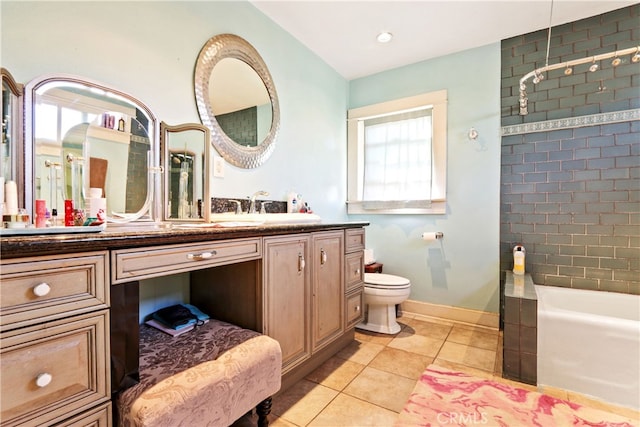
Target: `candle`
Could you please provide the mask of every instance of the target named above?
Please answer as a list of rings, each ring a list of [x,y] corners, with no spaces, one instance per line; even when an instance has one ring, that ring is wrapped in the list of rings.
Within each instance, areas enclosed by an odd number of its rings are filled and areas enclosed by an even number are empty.
[[[4,215],[14,215],[18,214],[18,205],[17,186],[15,181],[6,181],[4,190],[5,200],[5,204]]]

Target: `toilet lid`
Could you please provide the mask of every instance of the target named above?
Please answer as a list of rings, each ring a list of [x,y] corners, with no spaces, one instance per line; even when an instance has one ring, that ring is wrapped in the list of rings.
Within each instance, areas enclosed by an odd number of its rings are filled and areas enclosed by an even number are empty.
[[[403,277],[388,274],[376,273],[365,273],[364,278],[365,284],[373,286],[396,287],[402,287],[406,286],[410,284],[409,280]]]

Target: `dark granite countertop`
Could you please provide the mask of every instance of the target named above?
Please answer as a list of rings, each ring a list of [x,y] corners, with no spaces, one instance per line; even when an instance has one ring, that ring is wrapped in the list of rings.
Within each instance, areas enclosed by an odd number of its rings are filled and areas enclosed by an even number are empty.
[[[52,234],[36,235],[4,236],[0,238],[0,258],[4,259],[34,256],[141,247],[220,240],[290,234],[364,227],[369,222],[337,222],[333,223],[299,224],[279,224],[233,227],[189,227],[161,224],[109,225],[105,230],[95,233]]]

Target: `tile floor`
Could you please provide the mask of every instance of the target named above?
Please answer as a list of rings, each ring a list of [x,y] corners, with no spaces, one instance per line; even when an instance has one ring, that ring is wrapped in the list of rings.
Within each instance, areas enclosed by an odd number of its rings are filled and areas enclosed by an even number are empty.
[[[274,427],[309,426],[378,426],[392,426],[421,374],[430,363],[470,373],[474,375],[501,381],[532,390],[537,387],[502,379],[502,337],[499,331],[405,313],[398,321],[403,328],[400,333],[393,336],[356,330],[355,341],[310,374],[287,390],[274,397],[270,425]],[[562,390],[543,390],[554,396],[623,415],[638,420],[638,413],[625,408],[618,408]],[[247,421],[255,422],[255,415],[233,426],[247,425]]]

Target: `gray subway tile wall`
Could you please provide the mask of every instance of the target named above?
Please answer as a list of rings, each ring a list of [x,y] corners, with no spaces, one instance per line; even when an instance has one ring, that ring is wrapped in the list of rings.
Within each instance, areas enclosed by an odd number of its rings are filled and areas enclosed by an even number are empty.
[[[512,247],[519,242],[526,247],[526,267],[537,284],[639,294],[640,289],[640,125],[636,120],[618,123],[506,136],[502,138],[501,185],[501,268],[503,272],[512,268]],[[562,69],[547,72],[544,80],[537,85],[528,80],[527,89],[529,115],[519,116],[519,79],[529,72],[545,64],[547,29],[502,41],[502,126],[640,108],[640,63],[632,63],[629,56],[615,69],[608,60],[600,61],[598,72],[588,72],[589,63],[576,66],[573,75],[565,76]],[[549,65],[640,45],[640,5],[636,4],[609,13],[552,28]]]

